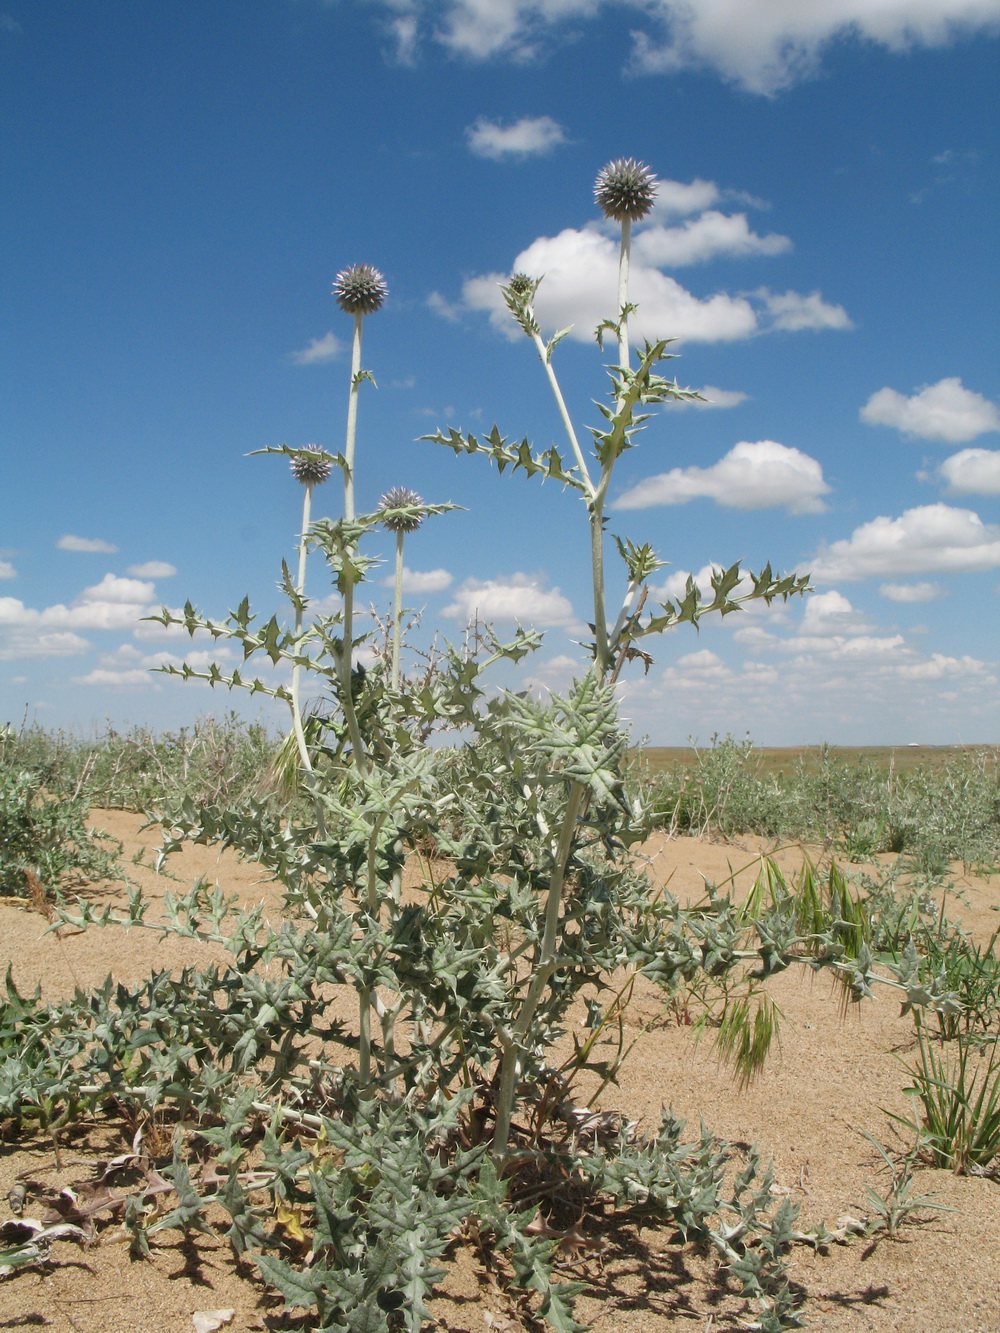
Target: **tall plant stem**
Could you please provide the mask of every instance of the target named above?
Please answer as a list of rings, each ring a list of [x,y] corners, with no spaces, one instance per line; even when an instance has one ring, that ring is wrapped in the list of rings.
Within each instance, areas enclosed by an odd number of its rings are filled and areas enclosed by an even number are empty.
[[[631,240],[631,218],[624,217],[621,222],[618,297],[619,321],[619,364],[624,368],[629,368],[630,358],[627,315],[625,311],[628,300],[628,288]]]
[[[400,529],[396,534],[395,569],[395,582],[391,658],[391,686],[394,691],[399,688],[400,670],[400,651],[402,608],[403,554],[404,532]]]
[[[300,656],[300,643],[303,615],[301,600],[304,596],[308,543],[308,530],[310,526],[312,485],[306,483],[303,504],[302,523],[296,584],[297,602],[295,613],[295,629],[296,657]],[[303,769],[308,773],[313,772],[302,722],[300,700],[301,666],[297,660],[293,665],[291,679],[291,707],[293,728]]]
[[[345,567],[343,597],[343,639],[339,663],[342,703],[356,765],[361,773],[367,772],[367,762],[353,701],[352,680],[354,584],[353,571]],[[345,519],[351,523],[355,517],[354,484],[354,466],[358,397],[361,380],[361,352],[363,315],[357,311],[354,316],[350,391],[344,457],[344,505]]]
[[[359,1083],[362,1093],[367,1093],[371,1083],[371,1014],[377,998],[373,988],[363,981],[358,987],[359,1007]],[[377,921],[380,911],[376,860],[379,836],[384,823],[384,816],[378,816],[375,821],[369,834],[366,859],[366,874],[364,906],[371,921]]]
[[[585,496],[590,514],[591,554],[593,578],[595,642],[595,657],[601,676],[608,671],[609,661],[604,593],[603,534],[603,496],[595,488],[563,395],[550,359],[549,350],[536,330],[531,337],[544,367],[585,488]]]
[[[599,675],[603,680],[610,666],[605,603],[604,547],[603,528],[603,494],[599,493],[589,505],[593,586],[595,645],[595,664]]]
[[[504,1043],[493,1145],[494,1156],[502,1157],[508,1145],[514,1103],[523,1065],[523,1042],[552,975],[558,968],[556,942],[565,878],[575,836],[577,821],[585,795],[585,788],[579,782],[572,782],[554,856],[545,909],[543,935],[530,984],[516,1021]]]
[[[544,367],[580,473],[589,498],[593,498],[594,488],[587,465],[550,358],[549,351],[537,330],[530,335]]]
[[[354,488],[354,465],[358,400],[361,378],[361,356],[363,315],[357,311],[354,316],[350,389],[344,458],[345,498],[345,518],[351,522],[355,517]]]

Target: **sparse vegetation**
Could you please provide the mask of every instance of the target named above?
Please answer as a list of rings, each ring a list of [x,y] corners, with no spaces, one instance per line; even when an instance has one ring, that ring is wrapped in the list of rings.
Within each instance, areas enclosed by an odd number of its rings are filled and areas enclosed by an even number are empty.
[[[990,860],[996,832],[996,771],[943,772],[949,803],[917,777],[886,785],[882,805],[872,806],[873,782],[824,766],[793,804],[783,786],[751,772],[749,749],[723,741],[671,786],[634,780],[613,685],[648,635],[807,592],[806,577],[716,567],[708,597],[690,579],[683,597],[647,610],[648,580],[663,564],[650,546],[616,538],[625,589],[614,621],[606,614],[605,505],[615,465],[656,403],[696,396],[660,374],[668,343],[645,344],[631,368],[626,287],[630,222],[650,205],[653,175],[629,159],[602,171],[597,199],[621,228],[620,308],[597,332],[618,344],[602,420],[585,455],[551,365],[561,334],[543,343],[532,303],[539,280],[515,274],[502,289],[507,306],[539,356],[566,429],[571,457],[452,429],[430,438],[457,453],[563,484],[578,496],[591,538],[594,634],[573,686],[548,700],[487,686],[490,666],[534,652],[540,636],[523,628],[507,643],[485,627],[414,675],[403,668],[398,597],[390,661],[359,664],[354,605],[372,562],[363,545],[380,528],[398,534],[452,508],[401,492],[367,515],[354,508],[362,324],[386,297],[383,276],[366,264],[339,273],[334,294],[355,322],[345,451],[280,446],[305,494],[295,573],[281,565],[290,618],[259,622],[246,600],[220,622],[191,606],[154,617],[191,635],[233,641],[244,659],[237,670],[169,666],[165,671],[283,700],[289,707],[288,740],[229,719],[160,738],[138,729],[87,748],[28,729],[4,741],[12,791],[36,793],[20,810],[49,811],[41,783],[78,800],[156,808],[164,862],[186,843],[235,848],[283,886],[284,914],[276,922],[201,883],[155,912],[140,891],[114,902],[63,901],[57,920],[78,930],[120,926],[214,946],[224,959],[44,1001],[9,984],[0,1011],[0,1115],[58,1138],[80,1117],[112,1113],[127,1129],[135,1188],[88,1214],[119,1221],[137,1258],[162,1230],[219,1232],[317,1333],[420,1333],[447,1249],[460,1233],[505,1262],[493,1279],[527,1324],[578,1333],[576,1302],[584,1287],[563,1248],[590,1221],[638,1229],[652,1222],[696,1247],[751,1328],[767,1333],[800,1326],[802,1293],[788,1281],[787,1256],[796,1243],[827,1244],[834,1232],[796,1230],[797,1208],[753,1146],[723,1141],[703,1125],[695,1135],[668,1109],[644,1126],[598,1105],[629,1051],[622,1019],[640,977],[661,988],[664,1007],[696,1012],[744,1083],[760,1072],[781,1022],[768,985],[792,967],[836,977],[846,1006],[891,987],[907,1011],[936,1017],[961,1054],[952,1086],[976,1105],[954,1150],[936,1130],[917,1143],[967,1166],[988,1162],[997,1095],[992,1059],[984,1082],[965,1075],[970,1036],[948,1026],[975,994],[977,1040],[996,1028],[994,964],[970,952],[929,896],[943,859]],[[908,897],[884,878],[852,881],[833,863],[790,879],[768,858],[744,901],[715,884],[693,905],[653,888],[633,853],[658,824],[675,830],[822,834],[834,844],[890,841],[911,858]],[[312,615],[306,589],[308,557],[318,551],[341,603],[333,614]],[[311,490],[339,470],[345,484],[343,517],[310,522]],[[0,1255],[0,1277],[45,1259],[46,1239],[38,1232]],[[935,1099],[946,1070],[920,1027],[919,1095]],[[913,1205],[903,1176],[881,1200],[885,1227],[896,1231]],[[304,717],[300,686],[309,675],[329,706]],[[254,676],[257,653],[285,672]],[[420,867],[419,884],[403,893],[406,863]],[[454,745],[426,743],[446,730]]]

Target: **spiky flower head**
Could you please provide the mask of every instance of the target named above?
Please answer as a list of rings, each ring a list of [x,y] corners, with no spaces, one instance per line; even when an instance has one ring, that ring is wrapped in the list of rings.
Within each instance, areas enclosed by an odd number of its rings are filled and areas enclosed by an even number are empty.
[[[331,474],[335,460],[331,454],[314,443],[294,451],[291,463],[291,470],[296,479],[304,485],[310,486],[319,484],[327,480]]]
[[[609,163],[599,172],[595,184],[595,198],[605,217],[619,221],[627,220],[636,221],[647,215],[652,206],[658,183],[652,170],[643,163],[633,158],[615,160]]]
[[[394,487],[383,494],[379,501],[379,511],[393,511],[403,509],[412,509],[423,504],[422,497],[410,488],[404,487]],[[397,533],[405,533],[415,531],[421,524],[424,514],[411,514],[387,513],[383,520],[388,529]]]
[[[530,337],[541,332],[531,307],[532,302],[541,280],[519,272],[512,275],[506,285],[501,285],[501,292],[508,308],[522,328]]]
[[[533,298],[539,284],[540,280],[523,273],[516,273],[511,276],[507,285],[507,290],[514,296],[523,301],[529,301]]]
[[[365,315],[373,313],[380,309],[388,293],[388,287],[381,272],[371,265],[357,264],[338,273],[333,284],[333,293],[340,307],[347,313]]]

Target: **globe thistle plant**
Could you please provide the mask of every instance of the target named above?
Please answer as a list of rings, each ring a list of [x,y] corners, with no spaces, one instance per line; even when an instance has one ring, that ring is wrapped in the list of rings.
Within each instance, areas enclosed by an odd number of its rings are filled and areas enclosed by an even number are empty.
[[[345,312],[353,315],[374,313],[381,308],[388,293],[388,287],[380,271],[368,264],[357,264],[339,272],[334,280],[333,293],[338,303]]]
[[[314,444],[310,444],[292,453],[291,470],[295,479],[307,488],[307,495],[312,486],[325,482],[331,474],[335,460],[329,452]]]
[[[645,217],[652,208],[657,188],[657,180],[651,169],[635,158],[624,158],[611,161],[598,173],[594,188],[595,200],[606,218],[621,223],[618,299],[618,321],[619,363],[624,367],[629,367],[629,350],[627,325],[628,311],[628,282],[632,223]]]
[[[649,167],[633,158],[614,160],[606,165],[597,176],[594,192],[596,201],[606,218],[618,221],[637,221],[647,215],[651,208],[656,194],[657,182],[655,175]]]
[[[364,378],[372,379],[370,373],[361,369],[362,324],[365,316],[377,312],[382,306],[388,294],[388,287],[381,272],[369,264],[357,264],[338,273],[333,284],[333,295],[342,309],[353,316],[354,322],[349,403],[343,466],[344,474],[344,518],[351,523],[355,520],[354,483],[354,463],[359,387]],[[351,683],[353,632],[353,582],[347,577],[343,594],[343,645],[340,664],[342,695],[351,742],[357,757],[356,761],[363,772],[366,765],[357,718],[353,709]]]
[[[399,688],[402,608],[403,548],[405,534],[418,530],[425,515],[419,509],[423,502],[419,494],[407,487],[393,487],[382,496],[379,502],[379,511],[384,511],[383,524],[396,536],[395,563],[395,583],[391,653],[391,685],[394,690]]]

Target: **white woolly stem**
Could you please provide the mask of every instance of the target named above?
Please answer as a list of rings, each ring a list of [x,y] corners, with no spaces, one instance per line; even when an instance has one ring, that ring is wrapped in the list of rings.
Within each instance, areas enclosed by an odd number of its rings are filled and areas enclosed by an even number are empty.
[[[631,219],[625,216],[621,223],[621,231],[618,294],[618,306],[620,322],[619,329],[619,362],[622,367],[630,368],[630,354],[628,334],[628,323],[625,309],[628,299],[628,289],[631,241]]]
[[[403,551],[404,533],[400,529],[396,534],[395,583],[391,659],[391,686],[394,691],[399,688],[402,607]]]

